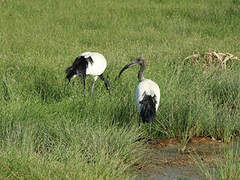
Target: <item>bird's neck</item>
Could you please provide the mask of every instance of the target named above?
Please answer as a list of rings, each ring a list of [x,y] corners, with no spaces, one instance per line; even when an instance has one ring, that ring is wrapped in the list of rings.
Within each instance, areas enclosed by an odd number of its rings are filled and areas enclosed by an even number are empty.
[[[141,67],[138,73],[138,79],[140,82],[144,80],[143,73],[143,72],[145,68],[145,66],[141,66]]]

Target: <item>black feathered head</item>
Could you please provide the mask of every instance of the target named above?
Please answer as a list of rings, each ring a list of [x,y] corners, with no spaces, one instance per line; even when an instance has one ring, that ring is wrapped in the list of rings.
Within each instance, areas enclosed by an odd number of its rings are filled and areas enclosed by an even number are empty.
[[[74,71],[72,66],[71,66],[69,67],[65,70],[65,71],[67,75],[66,76],[66,80],[67,78],[70,83],[72,77],[76,74]]]

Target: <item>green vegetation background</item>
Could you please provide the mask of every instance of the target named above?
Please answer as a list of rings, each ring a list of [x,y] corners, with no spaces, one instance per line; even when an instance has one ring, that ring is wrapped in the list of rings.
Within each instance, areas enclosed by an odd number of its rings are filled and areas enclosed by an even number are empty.
[[[147,60],[147,67],[144,75],[159,84],[161,91],[161,102],[152,130],[154,138],[165,138],[176,137],[184,139],[189,135],[204,136],[210,136],[226,140],[233,136],[238,136],[240,131],[240,66],[238,61],[230,61],[226,70],[222,70],[215,65],[206,69],[183,60],[194,52],[202,53],[212,50],[231,53],[240,57],[240,0],[130,0],[67,0],[0,0],[0,7],[0,179],[123,179],[132,178],[133,174],[128,171],[129,167],[141,157],[141,143],[134,143],[139,136],[147,136],[147,126],[137,127],[137,113],[135,105],[135,88],[137,84],[137,67],[130,69],[124,73],[121,79],[115,80],[116,76],[124,65],[134,58],[143,55]],[[105,74],[113,85],[110,96],[100,79],[96,84],[94,97],[90,97],[90,91],[84,98],[82,84],[79,79],[75,79],[71,86],[65,88],[66,84],[64,69],[73,63],[74,58],[84,51],[96,51],[101,53],[106,57],[108,64]],[[92,77],[87,77],[87,88],[91,89]]]

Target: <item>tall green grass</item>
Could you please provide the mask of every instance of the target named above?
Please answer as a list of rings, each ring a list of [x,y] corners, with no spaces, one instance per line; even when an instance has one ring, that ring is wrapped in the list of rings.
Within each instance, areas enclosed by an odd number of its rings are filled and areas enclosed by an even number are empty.
[[[239,179],[240,175],[239,156],[239,142],[235,142],[231,144],[232,148],[226,147],[225,148],[222,154],[217,156],[216,160],[210,165],[209,164],[204,162],[203,160],[198,157],[197,160],[195,157],[196,162],[205,178],[210,180],[217,179],[225,180],[226,179],[231,179],[235,180]]]
[[[132,176],[125,171],[140,157],[137,152],[138,144],[133,142],[141,135],[147,135],[147,127],[137,128],[137,113],[135,105],[135,88],[137,84],[137,74],[138,68],[132,68],[125,73],[121,79],[115,80],[116,76],[124,65],[134,58],[141,55],[145,56],[147,60],[147,67],[144,75],[158,83],[161,90],[161,101],[157,116],[153,124],[152,136],[156,138],[167,137],[177,137],[184,138],[191,130],[192,135],[212,136],[216,138],[228,139],[234,135],[239,135],[239,100],[240,81],[239,65],[237,61],[227,65],[227,70],[221,70],[215,67],[211,67],[206,70],[182,60],[196,51],[203,52],[213,49],[240,56],[239,49],[240,45],[239,34],[240,3],[236,0],[229,1],[219,0],[208,1],[204,0],[147,0],[133,1],[79,0],[60,1],[52,0],[35,1],[24,0],[2,0],[0,4],[0,134],[1,149],[0,154],[1,178],[52,179],[62,178],[67,179],[125,179]],[[107,93],[101,80],[97,81],[93,98],[89,93],[84,98],[81,80],[77,79],[67,88],[64,71],[69,66],[77,55],[85,51],[97,51],[102,53],[109,62],[105,74],[112,84],[111,95]],[[92,78],[87,77],[87,88],[90,89]]]

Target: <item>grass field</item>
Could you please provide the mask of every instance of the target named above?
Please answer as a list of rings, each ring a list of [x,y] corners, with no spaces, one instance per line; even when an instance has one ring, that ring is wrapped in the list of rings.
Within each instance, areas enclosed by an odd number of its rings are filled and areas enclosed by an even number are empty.
[[[236,60],[229,61],[226,71],[214,65],[206,69],[183,59],[197,51],[203,53],[212,50],[231,53],[240,58],[240,12],[240,0],[234,0],[137,0],[125,1],[115,0],[111,1],[103,0],[44,0],[40,1],[20,0],[0,0],[0,140],[0,179],[21,179],[132,179],[132,174],[126,170],[142,156],[139,151],[140,143],[133,143],[140,136],[147,136],[147,126],[137,127],[137,112],[135,104],[135,90],[137,83],[137,74],[138,68],[132,68],[125,72],[120,79],[114,80],[122,67],[134,58],[143,55],[147,60],[147,67],[144,75],[159,84],[161,91],[160,106],[152,130],[152,138],[164,138],[177,137],[183,139],[190,135],[195,136],[210,136],[226,141],[233,136],[238,136],[240,132],[240,63]],[[86,51],[96,51],[102,53],[109,62],[105,74],[113,85],[110,96],[99,79],[96,84],[94,97],[90,96],[91,77],[87,78],[88,95],[84,98],[82,83],[77,78],[67,89],[64,71],[80,53]]]

